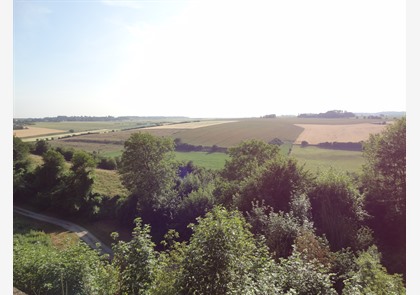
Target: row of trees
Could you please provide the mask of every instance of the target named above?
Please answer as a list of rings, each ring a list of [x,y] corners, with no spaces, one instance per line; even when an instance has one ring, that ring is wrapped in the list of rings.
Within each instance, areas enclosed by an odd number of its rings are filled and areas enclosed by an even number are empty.
[[[111,263],[116,269],[117,294],[368,294],[404,294],[404,286],[401,274],[405,275],[405,117],[387,128],[384,133],[372,136],[365,145],[366,164],[362,175],[355,177],[332,170],[314,176],[292,158],[282,155],[278,146],[254,140],[244,142],[228,151],[230,157],[221,171],[216,173],[187,164],[177,163],[174,158],[174,143],[171,139],[155,137],[146,133],[135,133],[125,143],[119,171],[124,184],[131,193],[116,209],[121,222],[129,226],[136,220],[132,241],[117,241],[114,247],[115,255]],[[24,175],[16,159],[15,185],[27,185],[18,179]],[[84,165],[82,170],[71,168],[73,177],[77,171],[89,171]],[[78,183],[74,181],[65,190],[70,189]]]
[[[356,117],[356,115],[354,113],[341,110],[331,110],[324,113],[312,114],[299,114],[298,117],[301,118],[349,118]]]

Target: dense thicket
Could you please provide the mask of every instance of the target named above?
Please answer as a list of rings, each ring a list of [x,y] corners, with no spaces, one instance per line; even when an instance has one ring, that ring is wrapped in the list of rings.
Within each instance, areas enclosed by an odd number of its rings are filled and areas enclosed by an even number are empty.
[[[61,268],[56,281],[71,285],[69,294],[80,294],[97,286],[62,274],[76,269],[96,283],[106,279],[108,283],[90,294],[404,294],[405,254],[405,117],[391,125],[382,133],[371,137],[364,147],[366,162],[362,176],[356,177],[332,170],[313,175],[289,156],[282,155],[277,146],[253,140],[244,142],[228,151],[230,157],[222,171],[216,172],[197,167],[190,163],[180,163],[173,160],[174,143],[166,138],[155,137],[145,133],[135,133],[127,140],[119,167],[122,180],[130,193],[127,198],[114,203],[114,213],[125,226],[133,228],[132,240],[118,240],[115,233],[114,258],[102,261],[87,249],[74,248],[74,257],[84,257],[101,271],[91,274],[91,265]],[[49,148],[42,154],[44,163],[32,170],[28,157],[28,146],[14,137],[14,186],[15,200],[24,203],[30,202],[44,208],[53,208],[67,214],[90,218],[104,206],[102,197],[95,196],[91,191],[95,161],[91,155],[78,151],[73,151],[69,168],[62,154]],[[32,251],[47,251],[28,243],[15,243],[15,250],[26,259],[15,258],[16,279],[15,284],[25,291],[43,290],[49,283],[29,273],[34,272],[41,274],[52,264],[51,259],[63,259],[58,252],[47,259],[29,259],[30,255],[45,257]],[[106,268],[108,277],[102,273]]]
[[[372,229],[377,240],[378,246],[384,257],[384,263],[392,272],[405,273],[406,223],[406,120],[404,116],[403,118],[388,126],[384,132],[375,135],[371,135],[364,147],[364,153],[365,163],[362,178],[363,183],[362,187],[366,196],[366,210],[372,217],[369,221],[369,225]]]

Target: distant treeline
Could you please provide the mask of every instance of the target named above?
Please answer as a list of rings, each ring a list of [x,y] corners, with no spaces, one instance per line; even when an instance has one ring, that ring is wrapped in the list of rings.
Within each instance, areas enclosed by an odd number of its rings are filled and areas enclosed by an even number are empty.
[[[212,146],[194,145],[186,143],[183,143],[180,138],[176,138],[174,141],[175,145],[175,150],[181,152],[202,152],[215,153],[213,152],[227,153],[228,149],[228,148],[215,145]],[[284,142],[278,138],[273,138],[269,143],[269,144],[281,146]]]
[[[310,146],[315,146],[320,148],[329,149],[341,150],[358,151],[362,151],[363,149],[363,141],[361,142],[324,142],[317,144],[313,144]],[[301,142],[301,147],[306,147],[310,145],[310,144],[305,140]]]
[[[355,151],[362,151],[363,147],[362,142],[322,142],[317,145],[318,147],[328,149],[346,150]]]
[[[175,142],[175,150],[181,152],[193,152],[191,151],[198,152],[206,152],[210,153],[217,152],[226,153],[228,149],[224,147],[220,147],[216,145],[210,146],[194,145],[186,143],[182,143],[180,138],[176,138],[174,142]]]
[[[117,121],[138,120],[144,120],[159,119],[159,120],[171,118],[188,118],[182,116],[176,117],[154,116],[120,116],[116,117],[112,116],[58,116],[54,117],[34,118],[13,119],[13,123],[22,123],[27,124],[37,122],[56,122],[79,121]]]
[[[349,118],[357,116],[354,113],[340,110],[332,110],[324,113],[314,114],[310,113],[304,114],[299,114],[298,117],[301,118]]]

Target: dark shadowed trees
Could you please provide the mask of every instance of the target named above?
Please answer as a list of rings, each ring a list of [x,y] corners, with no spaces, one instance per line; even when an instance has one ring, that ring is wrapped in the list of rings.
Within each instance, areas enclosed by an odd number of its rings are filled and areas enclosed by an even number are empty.
[[[73,213],[79,211],[83,205],[84,205],[88,202],[91,195],[94,179],[94,174],[96,163],[91,155],[83,151],[76,151],[73,156],[71,162],[71,167],[62,191],[61,202],[67,204],[63,210]]]
[[[234,199],[234,203],[241,210],[245,212],[251,210],[253,201],[260,201],[264,200],[265,204],[272,207],[276,212],[280,210],[286,212],[290,210],[290,202],[293,196],[297,196],[304,193],[309,180],[309,176],[308,172],[304,170],[302,166],[298,165],[295,159],[286,157],[278,154],[275,158],[268,160],[262,165],[255,168],[252,175],[244,180],[237,195]]]
[[[364,197],[357,189],[353,183],[351,178],[345,174],[334,170],[329,170],[320,174],[314,182],[314,184],[308,195],[311,203],[314,225],[319,234],[325,234],[333,250],[336,251],[342,248],[350,247],[357,249],[364,246],[363,243],[358,243],[358,233],[361,233],[363,221],[366,217],[366,213],[363,208],[364,204]]]
[[[21,140],[21,139],[15,136],[13,138],[13,193],[14,199],[18,199],[24,196],[28,186],[27,181],[27,174],[30,168],[29,151],[29,145]]]
[[[383,254],[384,264],[391,273],[394,272],[405,273],[406,209],[406,118],[403,117],[387,127],[382,133],[371,136],[364,146],[364,157],[366,162],[363,168],[363,185],[366,195],[366,208],[369,214],[373,217],[370,221],[370,225],[375,232],[375,236],[378,240],[378,246]]]
[[[47,151],[51,148],[50,147],[49,143],[45,140],[38,140],[35,144],[34,148],[33,153],[37,155],[42,155]]]

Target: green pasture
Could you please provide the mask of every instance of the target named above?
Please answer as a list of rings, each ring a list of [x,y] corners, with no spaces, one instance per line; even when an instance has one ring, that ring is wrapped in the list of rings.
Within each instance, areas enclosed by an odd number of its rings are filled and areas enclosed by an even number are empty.
[[[113,150],[101,152],[98,154],[101,156],[110,158],[119,157],[122,155],[123,151],[123,147],[122,147],[118,150]]]
[[[213,153],[201,152],[175,152],[176,160],[183,161],[192,161],[194,165],[199,166],[210,169],[217,170],[224,168],[225,161],[229,158],[227,154],[217,152]]]
[[[316,147],[310,146],[303,148],[298,145],[293,145],[291,156],[295,157],[300,164],[305,164],[306,168],[313,172],[330,168],[330,167],[335,169],[349,172],[353,173],[357,173],[361,172],[364,159],[362,156],[362,152],[354,151],[337,150],[327,149],[323,149]]]

